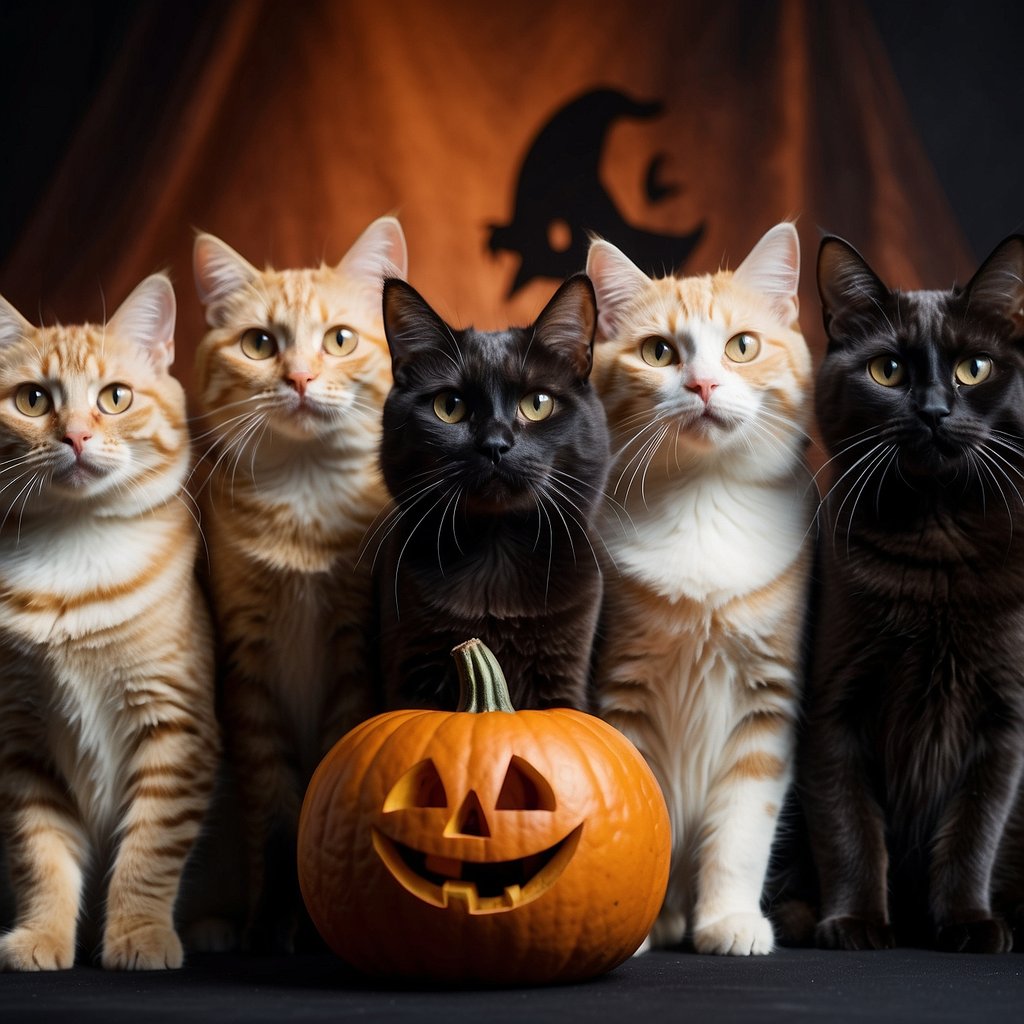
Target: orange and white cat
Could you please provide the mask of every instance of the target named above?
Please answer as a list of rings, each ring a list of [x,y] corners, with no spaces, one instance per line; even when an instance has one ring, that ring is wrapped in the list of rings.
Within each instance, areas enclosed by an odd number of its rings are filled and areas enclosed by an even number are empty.
[[[372,609],[368,563],[358,564],[359,545],[370,523],[389,501],[376,464],[382,406],[391,384],[391,365],[382,322],[382,281],[406,273],[406,245],[398,220],[384,216],[370,225],[338,264],[311,269],[258,270],[223,242],[208,234],[199,234],[194,247],[194,275],[210,328],[197,350],[196,372],[205,460],[198,470],[211,567],[211,587],[221,644],[225,738],[240,796],[249,862],[246,944],[256,948],[291,949],[300,900],[294,866],[296,825],[306,785],[321,757],[344,732],[376,710],[368,646]]]
[[[611,244],[597,239],[590,248],[587,269],[597,291],[600,314],[593,380],[606,408],[618,454],[609,482],[610,499],[603,534],[613,566],[608,572],[595,686],[599,712],[640,748],[663,787],[673,826],[673,851],[668,894],[649,941],[658,946],[678,944],[689,934],[698,952],[739,954],[768,953],[773,947],[773,928],[761,912],[760,900],[779,810],[791,778],[800,671],[800,646],[809,571],[808,528],[815,508],[803,459],[809,413],[810,357],[798,326],[799,243],[794,226],[785,222],[768,231],[737,270],[696,277],[651,279]]]
[[[171,921],[182,872],[210,798],[219,745],[214,709],[212,630],[193,570],[199,531],[182,489],[191,463],[184,391],[168,370],[174,355],[175,296],[166,276],[154,275],[141,283],[105,325],[34,327],[0,298],[0,803],[17,914],[13,929],[0,938],[0,969],[47,970],[73,966],[79,917],[90,924],[96,919],[91,890],[102,886],[106,904],[100,959],[107,968],[149,969],[181,966],[183,949]]]

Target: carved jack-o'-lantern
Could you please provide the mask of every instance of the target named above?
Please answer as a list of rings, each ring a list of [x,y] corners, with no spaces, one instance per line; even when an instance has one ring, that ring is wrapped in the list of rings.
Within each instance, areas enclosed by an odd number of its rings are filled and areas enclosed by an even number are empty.
[[[578,980],[611,969],[638,948],[660,908],[668,876],[669,824],[663,798],[643,758],[621,734],[594,717],[567,709],[514,712],[497,662],[478,640],[455,649],[464,694],[457,713],[416,710],[382,714],[350,731],[322,761],[307,792],[299,828],[299,875],[304,898],[318,929],[335,952],[358,968],[376,974],[453,980],[516,983]]]

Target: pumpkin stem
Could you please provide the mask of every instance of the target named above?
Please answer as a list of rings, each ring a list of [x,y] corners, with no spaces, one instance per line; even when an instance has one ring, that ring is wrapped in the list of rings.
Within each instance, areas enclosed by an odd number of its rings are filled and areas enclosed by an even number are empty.
[[[473,638],[455,647],[451,653],[455,660],[460,684],[460,697],[458,711],[478,713],[495,711],[514,713],[505,677],[495,656],[480,639]]]

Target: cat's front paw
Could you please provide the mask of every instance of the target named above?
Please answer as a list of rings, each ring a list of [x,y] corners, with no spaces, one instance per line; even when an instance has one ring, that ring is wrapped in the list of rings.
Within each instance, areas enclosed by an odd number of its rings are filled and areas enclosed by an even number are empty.
[[[827,918],[819,922],[815,931],[815,941],[818,948],[841,950],[873,950],[890,949],[895,947],[895,938],[892,928],[887,922],[871,920],[851,915],[844,915]]]
[[[687,925],[685,914],[663,908],[645,941],[647,949],[675,947],[681,945],[686,935]]]
[[[995,917],[984,917],[976,920],[959,922],[949,922],[939,925],[936,930],[936,947],[941,951],[972,953],[1009,953],[1013,947],[1013,934],[1010,927],[1003,919]]]
[[[71,969],[74,959],[74,935],[52,933],[21,927],[0,938],[0,971],[45,971]]]
[[[136,926],[127,931],[108,927],[103,943],[101,961],[103,968],[117,970],[160,970],[181,968],[183,961],[183,948],[178,936],[172,927],[158,923],[149,923]]]
[[[698,953],[741,956],[769,954],[774,949],[774,937],[771,923],[759,913],[735,913],[706,924],[699,924],[694,932],[693,939],[694,946]]]
[[[230,952],[239,948],[239,931],[234,922],[225,918],[209,917],[194,921],[183,928],[184,946],[190,952]]]

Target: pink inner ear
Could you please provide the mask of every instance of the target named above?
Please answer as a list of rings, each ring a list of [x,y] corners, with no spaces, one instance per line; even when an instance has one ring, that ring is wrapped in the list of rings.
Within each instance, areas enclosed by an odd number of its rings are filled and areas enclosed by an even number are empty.
[[[163,275],[152,275],[141,283],[120,306],[107,326],[119,336],[136,343],[147,350],[154,362],[165,369],[173,361],[176,308],[174,293],[169,280]]]

